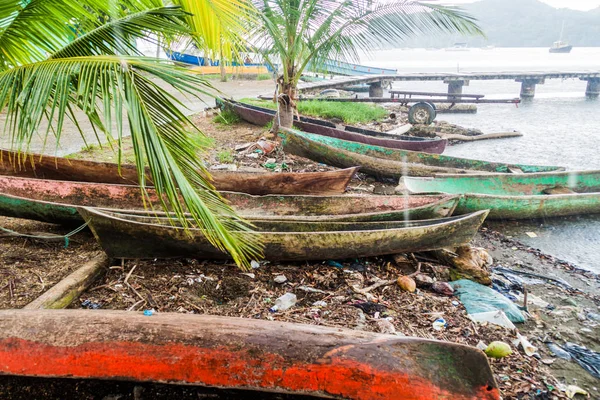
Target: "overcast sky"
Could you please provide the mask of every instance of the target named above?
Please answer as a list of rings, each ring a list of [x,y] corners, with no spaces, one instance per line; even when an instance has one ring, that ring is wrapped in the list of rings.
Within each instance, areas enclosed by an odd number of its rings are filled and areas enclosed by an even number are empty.
[[[560,8],[568,8],[585,11],[600,7],[600,0],[539,0],[541,1],[555,7]],[[450,4],[454,4],[471,3],[477,0],[444,0],[440,2]]]

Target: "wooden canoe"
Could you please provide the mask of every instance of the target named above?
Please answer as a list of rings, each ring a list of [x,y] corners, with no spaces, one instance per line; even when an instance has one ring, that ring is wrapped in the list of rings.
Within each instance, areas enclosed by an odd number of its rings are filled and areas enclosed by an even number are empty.
[[[553,171],[561,170],[561,167],[512,164],[507,164],[418,152],[414,152],[364,144],[325,136],[308,133],[292,129],[281,128],[279,133],[285,150],[294,154],[339,167],[351,165],[361,165],[361,172],[377,176],[395,177],[408,176],[430,176],[440,173],[454,173],[459,174],[480,173],[492,173],[516,171],[527,173]]]
[[[292,173],[259,173],[210,171],[214,186],[217,190],[242,192],[255,195],[274,194],[303,194],[330,195],[343,193],[351,179],[359,168],[354,166],[341,170],[322,172]],[[120,172],[117,164],[113,163],[79,160],[33,154],[29,155],[25,159],[13,152],[0,150],[0,174],[14,176],[47,179],[56,179],[70,181],[121,184],[134,184],[139,181],[135,165],[122,165]]]
[[[310,221],[331,221],[350,222],[423,219],[450,216],[458,200],[457,196],[378,196],[356,195],[330,196],[301,196],[275,195],[259,196],[230,192],[221,193],[242,216],[251,219],[290,219]],[[143,199],[139,187],[135,186],[61,181],[0,176],[0,215],[12,217],[30,219],[53,223],[78,224],[84,222],[76,210],[76,206],[90,206],[114,209],[144,210]],[[159,200],[154,191],[148,189],[149,201],[156,209],[161,209]]]
[[[447,143],[447,139],[426,139],[382,133],[366,129],[347,127],[340,129],[333,124],[328,122],[312,118],[300,117],[300,119],[296,118],[294,124],[297,128],[303,131],[335,138],[367,144],[407,150],[439,154],[445,150]],[[256,125],[263,126],[272,121],[275,115],[275,111],[265,108],[250,105],[229,100],[223,100],[224,107],[230,109],[245,121]]]
[[[18,376],[122,380],[144,382],[161,382],[222,388],[277,392],[339,399],[370,400],[410,399],[415,400],[449,399],[458,400],[500,400],[500,394],[486,356],[476,348],[449,342],[403,337],[339,328],[240,318],[168,313],[158,313],[149,317],[136,312],[93,310],[1,310],[0,315],[0,374]]]
[[[365,257],[455,247],[469,242],[485,219],[488,211],[481,211],[465,216],[430,220],[399,222],[304,222],[256,221],[254,224],[265,245],[263,257],[268,260],[282,261],[326,260]],[[82,207],[77,209],[88,224],[101,246],[111,258],[177,258],[182,257],[212,259],[228,259],[229,255],[213,247],[198,228],[184,229],[156,218],[121,214],[93,208]]]
[[[520,219],[543,218],[600,213],[600,171],[571,171],[562,172],[517,175],[513,174],[499,174],[478,176],[440,175],[433,178],[419,178],[405,177],[402,182],[407,190],[415,193],[432,192],[442,192],[459,194],[464,193],[455,212],[465,214],[481,209],[490,209],[489,219]]]

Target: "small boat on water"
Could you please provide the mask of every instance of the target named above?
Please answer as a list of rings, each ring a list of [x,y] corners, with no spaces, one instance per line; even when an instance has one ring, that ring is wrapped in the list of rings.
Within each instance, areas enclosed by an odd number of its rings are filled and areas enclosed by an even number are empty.
[[[241,193],[221,192],[222,195],[237,212],[248,219],[261,220],[331,221],[350,222],[424,219],[442,217],[451,215],[458,200],[457,196],[383,196],[349,195],[340,196],[278,195],[254,196]],[[76,210],[76,206],[93,206],[131,212],[138,209],[143,215],[147,213],[139,187],[135,186],[61,181],[0,176],[0,215],[4,216],[36,220],[52,223],[73,224],[81,224],[83,220]],[[149,187],[147,204],[157,210],[161,210],[160,202],[154,191]]]
[[[210,171],[213,184],[218,191],[237,191],[255,195],[276,194],[299,194],[330,195],[344,193],[348,184],[359,168],[354,166],[350,168],[335,171],[296,173],[259,173],[238,171],[234,172]],[[127,164],[121,165],[120,171],[118,165],[113,163],[71,159],[33,154],[26,156],[0,149],[0,174],[3,175],[33,178],[54,179],[70,181],[118,184],[134,184],[138,182],[138,174],[135,166]]]
[[[134,312],[99,310],[1,310],[0,315],[0,375],[11,376],[115,380],[208,386],[226,389],[239,389],[274,392],[339,399],[373,400],[413,399],[500,400],[500,393],[486,356],[474,347],[443,341],[397,336],[339,328],[242,318],[176,313],[156,313],[150,317]]]
[[[441,154],[444,150],[447,144],[447,139],[431,139],[417,138],[409,136],[389,134],[366,129],[345,126],[339,127],[334,124],[327,121],[306,117],[295,118],[294,125],[299,129],[306,132],[372,145],[415,151],[420,151],[437,154]],[[276,111],[265,108],[251,105],[230,100],[219,100],[218,104],[231,110],[244,120],[255,125],[263,126],[273,121]]]
[[[284,148],[291,153],[335,166],[342,167],[350,165],[361,165],[361,171],[375,176],[395,177],[408,176],[431,176],[441,173],[455,173],[459,174],[480,173],[506,173],[510,172],[523,173],[554,171],[562,169],[561,167],[512,164],[507,164],[418,152],[414,152],[371,145],[284,128],[280,128],[280,134]]]
[[[374,222],[308,222],[286,221],[253,221],[254,225],[264,244],[264,259],[275,261],[293,261],[343,259],[374,256],[439,249],[446,247],[456,247],[469,242],[485,219],[488,211],[480,211],[466,216],[427,220]],[[80,206],[78,210],[109,257],[133,259],[164,258],[181,258],[228,259],[229,255],[214,247],[205,237],[201,230],[193,228],[184,229],[172,221],[150,216],[133,215]]]
[[[561,38],[563,38],[564,30],[564,22],[563,20],[561,31],[560,38],[558,41],[554,42],[550,49],[549,50],[550,53],[570,53],[573,47],[573,46],[568,43]]]
[[[455,211],[459,214],[470,213],[477,210],[490,209],[489,219],[522,219],[545,218],[574,215],[600,213],[600,171],[571,171],[533,174],[510,174],[478,175],[465,176],[461,175],[439,175],[432,178],[403,177],[402,182],[407,190],[414,193],[424,193],[441,192],[455,194],[463,194]]]

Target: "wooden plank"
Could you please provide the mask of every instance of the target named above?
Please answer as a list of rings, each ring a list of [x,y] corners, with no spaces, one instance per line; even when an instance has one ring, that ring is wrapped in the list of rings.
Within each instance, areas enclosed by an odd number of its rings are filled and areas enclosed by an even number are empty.
[[[67,307],[86,290],[95,281],[103,274],[106,267],[108,266],[109,260],[106,254],[100,254],[69,275],[32,302],[26,305],[23,309],[62,309]]]
[[[404,91],[390,90],[389,92],[392,96],[395,95],[414,96],[412,95],[431,96],[447,97],[450,94],[446,93],[423,92],[413,91]],[[460,98],[473,98],[480,99],[486,96],[482,94],[452,94],[453,97]]]
[[[418,338],[408,338],[346,329],[218,316],[159,313],[149,317],[133,312],[95,310],[2,310],[0,314],[0,373],[5,375],[104,379],[198,385],[230,389],[247,389],[300,394],[340,399],[371,400],[409,399],[416,400],[446,399],[461,400],[500,400],[500,394],[486,356],[476,348],[458,344]]]

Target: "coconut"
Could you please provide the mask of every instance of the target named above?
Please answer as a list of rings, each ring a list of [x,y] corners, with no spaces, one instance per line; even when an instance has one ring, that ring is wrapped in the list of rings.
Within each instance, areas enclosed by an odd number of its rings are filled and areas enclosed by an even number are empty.
[[[494,341],[488,345],[485,351],[486,355],[493,358],[502,358],[512,354],[512,350],[510,346],[506,343],[498,341]]]
[[[397,283],[402,290],[409,292],[415,292],[416,288],[416,285],[415,280],[408,276],[401,276],[397,279]]]

